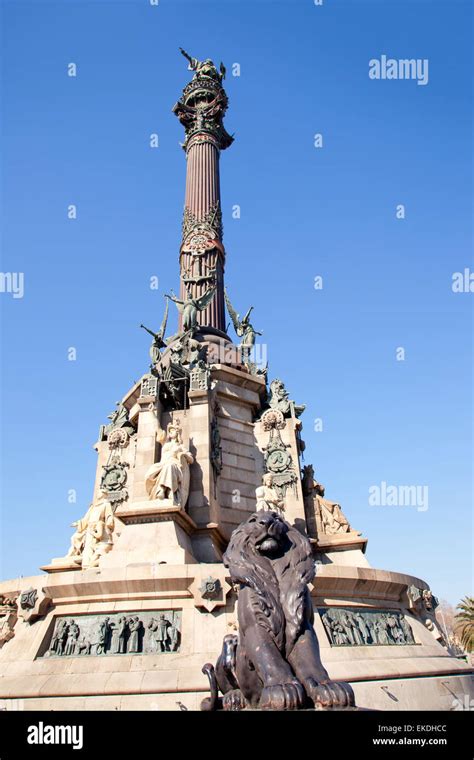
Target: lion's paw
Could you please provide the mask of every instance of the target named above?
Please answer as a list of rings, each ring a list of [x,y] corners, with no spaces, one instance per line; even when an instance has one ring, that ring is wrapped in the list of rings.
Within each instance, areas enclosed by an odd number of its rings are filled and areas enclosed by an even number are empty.
[[[262,692],[259,703],[259,708],[263,710],[298,710],[303,706],[305,699],[304,689],[300,683],[295,679],[294,681],[287,683],[265,687]]]
[[[223,709],[227,711],[240,711],[246,707],[246,701],[241,691],[237,689],[228,692],[224,695],[222,701]]]
[[[343,682],[330,681],[318,682],[314,679],[310,678],[305,681],[305,688],[316,709],[341,708],[353,707],[355,703],[354,693],[350,684]]]

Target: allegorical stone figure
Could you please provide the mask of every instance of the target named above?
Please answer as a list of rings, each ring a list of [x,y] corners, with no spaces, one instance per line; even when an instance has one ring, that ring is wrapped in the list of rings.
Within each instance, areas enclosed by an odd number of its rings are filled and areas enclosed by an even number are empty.
[[[111,504],[101,495],[97,502],[91,505],[83,518],[71,524],[77,529],[71,539],[71,546],[67,556],[69,556],[84,569],[98,566],[100,557],[111,549],[113,544],[112,535],[115,523]]]
[[[84,548],[87,525],[86,517],[87,519],[87,514],[80,520],[75,521],[70,525],[76,529],[71,539],[71,544],[67,556],[71,557],[80,564],[82,560],[82,555]]]
[[[338,503],[330,501],[324,497],[326,487],[314,480],[314,493],[319,509],[323,532],[327,534],[334,534],[350,532],[351,528]]]
[[[274,510],[283,515],[285,508],[285,504],[284,500],[280,498],[275,488],[273,487],[274,479],[272,473],[265,473],[262,478],[262,485],[258,487],[255,492],[256,496],[256,510]]]
[[[169,423],[167,431],[167,440],[162,446],[160,461],[149,468],[145,476],[146,489],[150,499],[165,500],[170,499],[174,505],[185,507],[189,492],[189,483],[190,477],[189,466],[194,460],[193,455],[182,445],[180,428],[176,425]]]

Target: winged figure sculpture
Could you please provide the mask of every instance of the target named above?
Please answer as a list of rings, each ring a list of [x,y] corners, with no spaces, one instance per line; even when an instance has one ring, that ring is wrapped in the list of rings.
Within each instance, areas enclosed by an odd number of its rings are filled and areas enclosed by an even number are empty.
[[[238,337],[242,338],[241,343],[242,357],[244,361],[249,358],[252,349],[255,343],[255,339],[256,335],[262,335],[263,333],[256,331],[250,321],[250,316],[254,306],[250,307],[242,319],[232,306],[232,305],[226,289],[225,290],[225,298],[228,310],[231,317],[234,328]]]
[[[167,297],[175,303],[180,313],[182,314],[184,331],[193,330],[198,327],[197,318],[198,312],[204,310],[213,300],[216,290],[216,285],[212,285],[203,295],[197,298],[192,296],[190,290],[187,288],[187,296],[186,300],[179,300],[172,291]]]

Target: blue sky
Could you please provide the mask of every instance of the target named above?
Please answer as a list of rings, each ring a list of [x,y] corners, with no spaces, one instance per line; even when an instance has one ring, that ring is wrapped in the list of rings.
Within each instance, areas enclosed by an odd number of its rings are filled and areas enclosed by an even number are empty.
[[[305,463],[312,462],[329,498],[339,501],[352,524],[369,538],[367,554],[372,566],[415,574],[429,582],[435,594],[454,603],[471,589],[472,528],[472,293],[452,293],[452,274],[472,265],[470,134],[471,130],[470,2],[329,2],[318,8],[311,0],[235,2],[128,1],[2,2],[2,272],[25,272],[25,292],[22,300],[0,292],[2,324],[2,578],[35,574],[39,566],[68,551],[71,522],[84,512],[92,495],[97,431],[116,402],[148,367],[148,339],[138,324],[160,325],[164,291],[178,287],[178,255],[185,175],[182,129],[171,110],[189,76],[178,45],[197,57],[225,61],[230,106],[225,123],[236,142],[220,157],[227,285],[239,311],[255,305],[255,327],[265,332],[272,377],[281,376],[295,401],[304,404]],[[429,82],[369,79],[369,60],[381,57],[429,59]],[[429,486],[429,508],[369,506],[369,487],[381,484]],[[67,220],[67,205],[77,204],[78,219]],[[149,148],[149,134],[158,132],[160,148]],[[161,279],[158,293],[148,287],[153,274]],[[405,204],[406,219],[396,219],[396,204]],[[66,76],[69,62],[77,63],[77,77]],[[314,148],[314,133],[323,134],[323,148]],[[232,219],[232,205],[241,205],[241,219]],[[68,503],[68,489],[77,490],[77,504]],[[323,290],[314,290],[314,277],[323,276]],[[405,348],[405,361],[396,361],[396,347]],[[323,432],[314,431],[314,418],[323,418]],[[67,361],[70,346],[77,349],[77,361]],[[232,76],[232,63],[240,63],[241,77]]]

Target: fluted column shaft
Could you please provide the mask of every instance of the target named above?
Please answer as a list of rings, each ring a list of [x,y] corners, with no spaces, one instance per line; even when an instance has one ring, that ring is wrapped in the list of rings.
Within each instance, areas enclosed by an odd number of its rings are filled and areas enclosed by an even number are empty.
[[[186,300],[191,292],[193,298],[198,298],[205,294],[212,285],[216,284],[216,293],[210,304],[197,314],[198,324],[225,332],[224,281],[224,252],[220,230],[216,230],[216,220],[220,219],[221,212],[219,164],[220,152],[215,140],[207,134],[196,134],[191,141],[186,152],[187,162],[185,199],[185,216],[192,217],[197,224],[202,223],[202,235],[208,239],[204,250],[200,251],[183,246],[181,253],[181,300]],[[195,233],[200,234],[199,226]],[[194,282],[189,279],[199,280]]]

